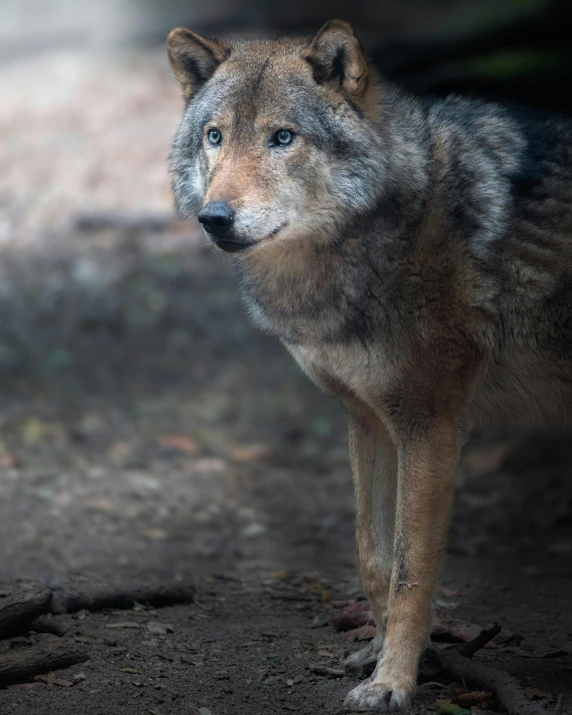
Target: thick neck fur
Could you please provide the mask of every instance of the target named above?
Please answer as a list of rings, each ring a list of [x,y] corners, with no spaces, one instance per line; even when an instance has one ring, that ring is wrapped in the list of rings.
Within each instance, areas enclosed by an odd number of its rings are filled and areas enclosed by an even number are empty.
[[[261,326],[292,344],[317,341],[340,342],[356,339],[366,341],[374,335],[381,337],[392,333],[388,315],[398,321],[404,290],[425,291],[423,302],[435,299],[455,281],[453,255],[468,251],[462,231],[464,225],[474,233],[477,223],[483,232],[480,242],[487,243],[486,231],[497,229],[487,223],[501,221],[503,216],[491,215],[490,206],[496,197],[488,195],[487,180],[498,174],[502,158],[490,158],[479,168],[462,167],[463,187],[458,186],[461,157],[456,156],[461,142],[483,142],[474,136],[468,136],[457,115],[466,123],[476,121],[473,115],[479,111],[467,103],[430,106],[394,90],[387,90],[381,103],[378,130],[384,154],[378,158],[385,169],[370,209],[356,213],[348,211],[344,222],[326,234],[266,243],[235,260],[251,313]],[[504,206],[499,205],[497,214],[503,214]],[[460,218],[462,211],[472,214]]]
[[[378,160],[383,172],[368,210],[344,211],[345,220],[321,233],[266,243],[235,259],[249,308],[257,323],[289,344],[391,341],[397,335],[419,336],[432,323],[454,332],[465,333],[464,321],[473,321],[469,340],[479,342],[479,351],[493,351],[509,321],[515,332],[523,332],[513,314],[526,303],[549,298],[572,274],[572,245],[568,238],[572,230],[572,157],[563,162],[572,134],[569,123],[534,119],[497,106],[455,97],[428,104],[393,90],[387,90],[381,103],[378,126],[380,153]],[[559,235],[546,218],[551,205],[542,200],[542,191],[548,191],[560,200]]]

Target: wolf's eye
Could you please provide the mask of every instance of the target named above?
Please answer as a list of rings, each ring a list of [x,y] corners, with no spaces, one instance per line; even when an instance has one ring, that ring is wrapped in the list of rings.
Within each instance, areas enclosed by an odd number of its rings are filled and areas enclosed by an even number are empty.
[[[211,129],[208,133],[208,140],[211,145],[217,145],[221,144],[222,140],[222,135],[220,131],[216,129]]]
[[[286,146],[292,143],[294,138],[294,134],[290,131],[285,129],[280,129],[275,133],[273,138],[272,145],[277,146]]]

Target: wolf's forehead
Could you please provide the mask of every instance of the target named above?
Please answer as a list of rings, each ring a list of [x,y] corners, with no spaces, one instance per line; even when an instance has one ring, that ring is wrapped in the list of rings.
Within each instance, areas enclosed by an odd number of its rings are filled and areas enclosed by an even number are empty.
[[[233,112],[244,118],[252,118],[261,113],[279,113],[295,106],[307,95],[312,84],[310,69],[297,52],[275,51],[271,43],[252,49],[247,46],[232,53],[230,59],[222,65],[215,76],[210,95],[214,112]]]

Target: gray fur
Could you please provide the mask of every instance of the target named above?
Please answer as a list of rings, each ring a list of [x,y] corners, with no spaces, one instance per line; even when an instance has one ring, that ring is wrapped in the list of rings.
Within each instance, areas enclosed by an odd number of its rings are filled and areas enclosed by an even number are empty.
[[[350,27],[334,20],[313,39],[229,45],[228,56],[188,102],[172,150],[173,193],[180,215],[191,218],[207,199],[230,201],[237,210],[237,240],[251,239],[256,245],[232,256],[248,307],[257,324],[280,338],[312,380],[341,399],[350,415],[351,461],[356,486],[358,558],[363,584],[380,627],[380,639],[362,656],[353,656],[349,665],[364,664],[381,653],[374,675],[349,694],[350,707],[376,706],[381,713],[406,709],[415,684],[417,661],[428,634],[431,598],[446,537],[456,467],[461,446],[473,425],[562,426],[572,422],[572,124],[560,119],[531,116],[495,105],[454,97],[432,103],[409,95],[374,76]],[[293,123],[300,133],[288,150],[267,148],[261,134]],[[204,144],[204,128],[213,121],[225,123],[226,145],[215,151]],[[179,35],[170,44],[184,54]]]

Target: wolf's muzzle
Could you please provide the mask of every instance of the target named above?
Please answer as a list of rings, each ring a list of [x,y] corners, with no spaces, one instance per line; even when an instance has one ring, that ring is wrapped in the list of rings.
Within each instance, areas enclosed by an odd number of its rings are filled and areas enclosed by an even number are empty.
[[[202,208],[197,217],[205,230],[212,238],[216,245],[223,250],[229,252],[237,252],[245,249],[254,244],[254,242],[246,241],[235,236],[232,231],[234,222],[234,212],[231,206],[223,201],[211,201]]]

